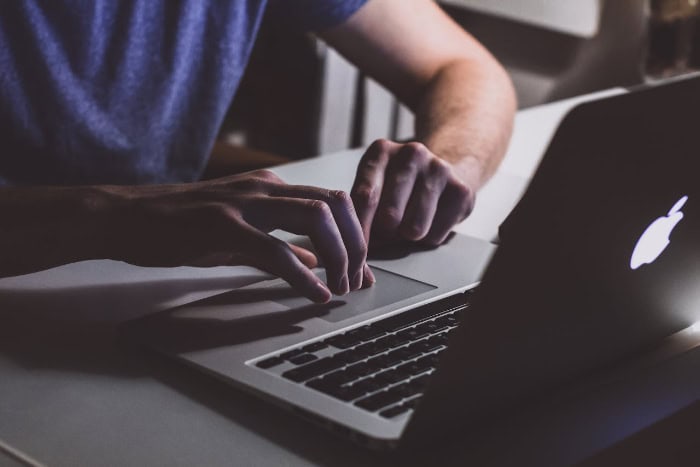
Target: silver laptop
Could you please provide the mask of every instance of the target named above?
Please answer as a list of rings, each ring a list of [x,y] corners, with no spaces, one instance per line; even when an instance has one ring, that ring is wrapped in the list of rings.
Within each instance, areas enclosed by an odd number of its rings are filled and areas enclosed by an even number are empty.
[[[700,247],[700,195],[697,123],[700,119],[700,77],[586,104],[574,109],[562,123],[526,195],[502,227],[500,247],[458,234],[437,250],[419,250],[400,244],[369,261],[377,280],[377,285],[319,306],[299,297],[281,280],[266,281],[132,322],[128,330],[149,346],[373,447],[394,447],[424,439],[477,421],[532,395],[632,355],[700,319]],[[482,282],[474,290],[488,263]]]

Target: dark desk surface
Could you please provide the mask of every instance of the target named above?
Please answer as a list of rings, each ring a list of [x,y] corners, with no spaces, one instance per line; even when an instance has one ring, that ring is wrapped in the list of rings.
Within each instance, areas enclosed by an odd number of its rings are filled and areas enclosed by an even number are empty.
[[[676,467],[700,465],[700,449],[698,449],[698,435],[700,431],[700,402],[696,402],[691,405],[662,420],[608,449],[596,455],[581,463],[580,467],[609,467],[626,466],[647,467],[667,465]]]

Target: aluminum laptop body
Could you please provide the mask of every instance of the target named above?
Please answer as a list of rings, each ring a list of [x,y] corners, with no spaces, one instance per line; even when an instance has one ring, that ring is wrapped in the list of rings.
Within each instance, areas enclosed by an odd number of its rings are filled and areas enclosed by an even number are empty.
[[[700,118],[700,79],[692,79],[581,105],[568,114],[558,130],[528,191],[502,228],[501,243],[496,253],[490,244],[458,234],[446,245],[431,251],[394,251],[370,262],[379,281],[375,287],[345,296],[325,306],[311,305],[278,280],[267,281],[132,322],[129,329],[145,344],[239,387],[259,395],[372,447],[394,447],[423,440],[446,430],[457,434],[465,426],[543,390],[639,352],[700,318],[700,250],[696,245],[700,230],[700,167],[697,129]],[[366,329],[368,324],[408,313],[475,286],[488,262],[488,269],[455,328],[418,405],[391,418],[328,395],[288,377],[297,366],[279,356],[323,343],[352,329]],[[667,242],[654,260],[648,252],[633,254],[647,227],[665,217],[674,223]],[[315,358],[332,359],[340,350],[331,346],[317,351]]]

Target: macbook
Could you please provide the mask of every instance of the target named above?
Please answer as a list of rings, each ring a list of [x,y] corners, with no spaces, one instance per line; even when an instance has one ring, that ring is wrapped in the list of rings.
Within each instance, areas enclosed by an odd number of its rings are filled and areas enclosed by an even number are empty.
[[[445,245],[431,251],[400,244],[369,260],[378,284],[318,306],[300,297],[281,280],[273,279],[131,322],[127,331],[142,343],[369,446],[385,448],[427,439],[444,430],[453,432],[541,392],[651,348],[656,342],[700,319],[700,248],[696,247],[700,232],[700,142],[696,128],[700,117],[700,78],[693,78],[580,105],[565,117],[524,197],[500,229],[500,247],[456,233]]]

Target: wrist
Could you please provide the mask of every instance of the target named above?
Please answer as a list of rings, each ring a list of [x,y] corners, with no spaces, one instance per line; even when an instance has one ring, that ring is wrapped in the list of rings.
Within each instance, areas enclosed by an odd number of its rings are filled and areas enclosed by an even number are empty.
[[[134,196],[121,187],[103,186],[85,187],[80,203],[80,209],[84,227],[82,238],[83,244],[82,248],[84,259],[107,259],[120,260],[124,259],[123,250],[128,242],[125,235],[130,224],[129,217]]]

